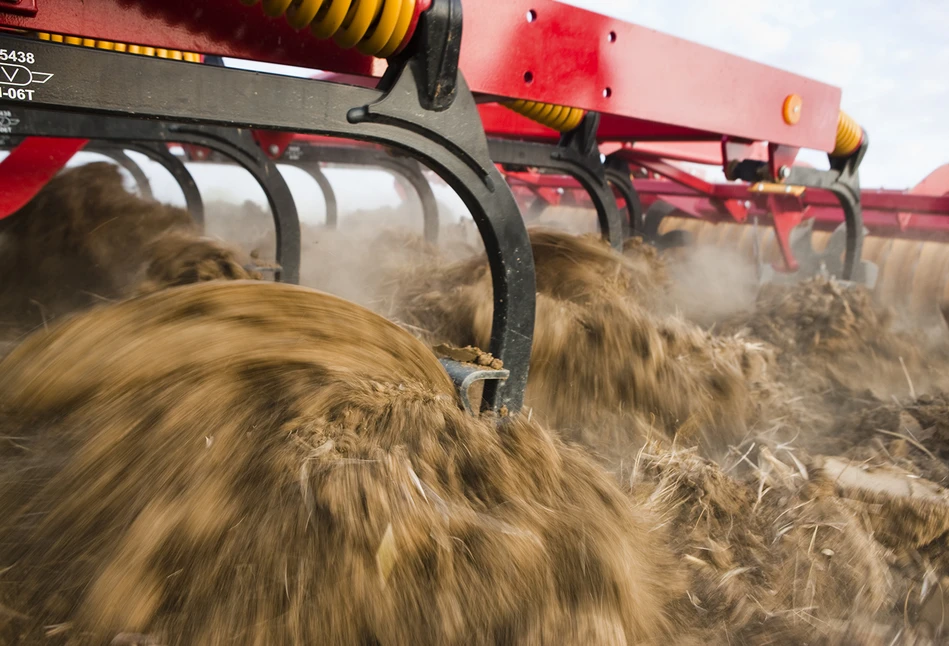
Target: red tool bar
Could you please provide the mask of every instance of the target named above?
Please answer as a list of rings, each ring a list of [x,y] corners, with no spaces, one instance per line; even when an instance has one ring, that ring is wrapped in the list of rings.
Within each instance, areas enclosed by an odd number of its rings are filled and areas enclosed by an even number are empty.
[[[726,160],[723,159],[723,147],[721,142],[673,142],[640,142],[624,144],[621,148],[625,159],[635,164],[640,160],[653,160],[678,161],[722,167]],[[745,158],[750,159],[767,160],[768,150],[767,144],[763,142],[755,142],[747,145]]]
[[[864,224],[872,234],[877,235],[903,238],[936,239],[949,240],[949,219],[945,215],[919,214],[913,215],[908,227],[904,227],[893,210],[863,209]],[[724,216],[721,210],[709,198],[698,196],[663,196],[651,194],[642,196],[643,205],[647,207],[660,198],[680,210],[683,214],[712,222],[734,222],[731,218]],[[815,219],[815,227],[822,230],[832,230],[845,221],[840,206],[811,206],[807,212],[806,217]],[[771,214],[765,201],[760,205],[753,202],[748,212],[748,218],[758,217],[763,227],[771,222]]]
[[[681,186],[688,188],[695,192],[712,196],[717,194],[718,185],[707,181],[664,161],[658,160],[641,160],[636,163],[648,171],[656,173]]]
[[[607,114],[602,116],[597,138],[602,142],[683,140],[693,142],[720,142],[722,135],[712,134],[693,129],[666,124],[650,122]],[[510,110],[495,102],[481,103],[478,107],[485,130],[490,136],[551,143],[559,139],[560,133]],[[706,143],[700,145],[712,145]]]
[[[829,151],[834,148],[841,94],[838,88],[658,32],[550,0],[469,0],[465,5],[461,67],[473,90],[490,94],[567,105],[683,129]],[[786,124],[782,115],[785,99],[793,93],[802,98],[801,119],[795,126]],[[634,126],[623,138],[638,136]]]
[[[550,0],[465,0],[461,68],[471,89],[478,93],[498,97],[521,98],[599,111],[604,114],[603,136],[620,139],[716,139],[723,135],[827,151],[834,148],[841,93],[838,88],[648,29]],[[383,62],[337,48],[334,44],[291,29],[284,20],[264,17],[260,6],[246,7],[235,0],[37,0],[39,10],[35,18],[0,12],[0,26],[77,35],[94,38],[363,75],[380,75]],[[791,93],[802,97],[801,118],[796,125],[787,125],[782,115],[785,100]]]
[[[873,190],[865,189],[860,192],[863,211],[879,211],[893,213],[903,212],[940,215],[949,229],[949,195],[938,196],[915,194],[892,190]],[[697,191],[684,185],[668,180],[643,180],[635,179],[634,186],[644,198],[649,195],[658,197],[671,196],[700,197],[720,199],[752,200],[760,196],[750,190],[751,186],[745,183],[727,184],[704,183],[712,189],[707,191]],[[839,202],[829,191],[818,189],[807,189],[800,198],[804,206],[839,208]]]
[[[765,194],[757,193],[751,190],[751,185],[741,182],[730,184],[711,183],[679,170],[675,169],[679,174],[689,176],[689,182],[670,179],[633,179],[634,186],[644,201],[652,202],[656,199],[679,198],[694,198],[712,205],[711,200],[725,200],[748,201],[750,207],[760,201],[760,211],[752,214],[761,215],[766,212]],[[937,216],[944,222],[943,227],[949,229],[949,195],[926,195],[918,193],[879,189],[863,189],[861,193],[861,202],[864,212],[873,211],[887,214],[891,219],[894,214],[906,212],[916,215],[928,214]],[[566,190],[583,190],[581,185],[573,178],[558,175],[527,172],[505,172],[505,176],[509,183],[541,188],[562,188]],[[839,202],[830,191],[812,188],[805,191],[801,197],[803,206],[834,210],[842,220]],[[711,205],[707,213],[721,210]]]

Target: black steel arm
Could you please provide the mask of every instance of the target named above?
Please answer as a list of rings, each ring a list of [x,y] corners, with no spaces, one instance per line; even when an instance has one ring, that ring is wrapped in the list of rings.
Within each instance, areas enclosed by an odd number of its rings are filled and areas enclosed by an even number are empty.
[[[325,222],[325,226],[330,229],[336,229],[338,225],[338,203],[335,191],[327,176],[324,174],[320,163],[316,161],[299,163],[299,167],[306,172],[315,180],[323,195],[326,209]]]
[[[191,173],[180,159],[173,155],[164,142],[154,143],[150,142],[138,141],[124,144],[126,148],[144,155],[164,167],[172,176],[182,191],[185,200],[186,208],[191,214],[197,224],[203,228],[205,221],[204,203],[199,189]]]
[[[489,139],[490,157],[497,163],[520,168],[529,167],[559,171],[576,179],[588,193],[595,206],[602,235],[615,249],[622,249],[624,234],[624,225],[612,190],[607,179],[596,142],[596,132],[599,122],[599,113],[588,113],[579,126],[572,131],[564,134],[557,145],[502,139]]]
[[[848,157],[829,156],[830,170],[824,170],[794,166],[781,168],[781,182],[789,187],[800,186],[808,188],[825,189],[833,193],[840,203],[845,216],[846,241],[843,266],[839,278],[850,281],[865,282],[867,269],[861,261],[863,241],[865,236],[860,195],[859,168],[865,156],[869,143],[867,134],[864,130],[861,145]],[[767,182],[771,180],[771,170],[766,161],[744,160],[732,165],[726,172],[727,179],[742,179],[749,182]]]
[[[34,71],[53,75],[32,87],[30,106],[96,114],[133,115],[149,124],[161,119],[220,127],[222,142],[234,137],[234,128],[261,128],[338,136],[377,142],[404,150],[433,169],[456,191],[474,217],[484,241],[493,279],[494,310],[490,353],[501,359],[511,375],[505,382],[489,382],[483,400],[494,409],[518,410],[521,406],[528,373],[534,318],[535,283],[529,238],[512,194],[491,159],[475,102],[462,76],[458,74],[455,99],[442,111],[426,111],[420,103],[421,60],[417,57],[389,67],[378,89],[367,88],[172,61],[44,42],[5,34],[0,36],[0,47],[34,54]],[[19,115],[26,112],[27,103],[5,94],[0,104]],[[186,136],[187,131],[180,127],[163,129],[177,142],[208,144]],[[123,79],[123,83],[106,83],[102,79]],[[281,232],[299,237],[299,230]],[[231,139],[235,152],[242,147]],[[112,133],[112,139],[129,139]]]
[[[106,157],[112,160],[131,175],[141,196],[145,199],[153,199],[153,194],[148,176],[142,169],[127,153],[125,147],[120,145],[108,144],[101,144],[93,142],[85,146],[84,151],[98,154]]]
[[[623,222],[624,226],[623,230],[624,238],[642,234],[644,211],[640,197],[634,186],[631,177],[630,164],[624,159],[613,154],[606,158],[604,169],[606,178],[610,184],[623,198],[626,204],[627,217]]]

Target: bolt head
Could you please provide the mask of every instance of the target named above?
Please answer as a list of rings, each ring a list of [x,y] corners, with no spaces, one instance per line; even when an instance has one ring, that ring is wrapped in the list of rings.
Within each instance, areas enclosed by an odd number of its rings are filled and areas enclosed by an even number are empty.
[[[269,150],[270,154],[275,155],[279,152],[279,148],[276,144],[272,144],[269,146]]]
[[[780,167],[779,172],[779,176],[783,179],[788,179],[791,173],[791,169],[786,165]]]

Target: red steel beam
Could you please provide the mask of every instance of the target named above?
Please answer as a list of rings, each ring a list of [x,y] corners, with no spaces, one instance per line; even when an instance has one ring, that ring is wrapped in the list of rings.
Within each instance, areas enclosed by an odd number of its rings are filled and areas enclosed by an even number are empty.
[[[465,0],[461,66],[469,86],[477,93],[498,97],[521,98],[599,111],[604,114],[603,135],[619,139],[714,140],[727,136],[827,151],[833,149],[842,91],[832,86],[658,32],[550,0]],[[39,10],[35,18],[0,12],[0,26],[68,34],[361,75],[380,75],[385,62],[338,49],[332,42],[315,40],[308,32],[294,32],[284,21],[265,18],[259,5],[249,8],[234,0],[37,0]],[[791,127],[781,118],[785,98],[793,93],[803,98],[801,120]]]
[[[719,185],[707,181],[662,160],[637,160],[636,164],[649,171],[663,176],[669,181],[699,193],[711,196],[715,195]]]
[[[833,150],[840,107],[841,90],[810,79],[645,28],[550,0],[484,0],[465,2],[465,33],[460,64],[471,86],[478,92],[562,104],[694,131],[766,141],[826,151]],[[793,126],[786,124],[781,113],[787,95],[798,94],[803,100],[800,122]],[[626,135],[634,137],[640,133],[632,126]]]
[[[634,186],[643,199],[651,202],[656,199],[675,198],[691,198],[712,205],[711,200],[749,202],[749,206],[760,205],[752,214],[762,215],[767,207],[766,196],[751,190],[751,185],[744,183],[725,184],[711,183],[677,169],[678,174],[691,176],[691,185],[669,179],[633,179]],[[891,218],[902,212],[908,212],[918,216],[925,214],[937,216],[943,220],[945,228],[949,230],[949,195],[932,195],[884,189],[862,189],[861,202],[864,212],[878,212]],[[583,190],[579,182],[572,178],[560,175],[525,172],[509,172],[504,175],[512,183],[527,186],[547,188],[562,188],[566,190]],[[839,201],[830,191],[819,189],[807,189],[801,196],[802,204],[820,209],[839,210]],[[718,208],[711,206],[706,211],[710,213]]]
[[[694,129],[659,123],[654,123],[607,114],[602,116],[597,138],[602,142],[623,142],[634,139],[638,142],[662,142],[666,146],[682,146],[681,141],[696,142],[687,145],[702,147],[691,151],[701,150],[700,157],[706,161],[712,146],[720,148],[721,135],[707,133]],[[537,123],[495,102],[483,102],[478,107],[485,130],[490,136],[542,142],[555,142],[560,138],[560,133]],[[647,145],[639,143],[637,149]],[[720,161],[721,155],[719,150],[718,155]]]
[[[863,189],[861,193],[861,203],[864,211],[884,211],[893,214],[904,212],[939,215],[946,220],[946,226],[949,227],[949,195],[936,196],[910,193],[896,190],[875,189]],[[750,190],[751,185],[743,183],[729,184],[704,183],[712,189],[705,191],[696,191],[684,185],[668,180],[644,180],[636,179],[633,184],[642,196],[677,196],[743,200],[755,200],[762,196]],[[839,208],[839,201],[829,191],[820,189],[807,189],[801,197],[805,206]]]
[[[949,218],[944,214],[914,214],[911,226],[904,229],[894,211],[864,208],[863,212],[864,224],[870,232],[876,235],[911,238],[949,240]],[[734,220],[723,215],[721,209],[707,197],[692,195],[668,195],[646,194],[641,197],[645,206],[661,198],[687,215],[712,222],[729,222]],[[817,228],[830,231],[844,221],[843,214],[839,206],[810,206],[805,217],[813,217]],[[760,218],[763,224],[771,221],[771,213],[765,203],[760,204],[752,200],[747,216]]]
[[[864,189],[860,194],[865,224],[874,234],[916,238],[936,237],[949,240],[949,165],[937,170],[910,191]],[[646,207],[661,199],[691,216],[712,221],[745,221],[749,216],[762,218],[766,222],[772,219],[774,208],[768,194],[755,193],[747,183],[724,184],[710,183],[675,168],[676,182],[672,179],[634,179],[633,183]],[[552,189],[562,189],[564,195],[571,194],[580,204],[591,205],[588,195],[575,179],[563,176],[530,172],[509,172],[504,175],[512,187],[533,189],[536,195],[552,204],[558,203],[562,195],[556,194],[556,199],[550,199]],[[802,217],[815,218],[818,228],[832,229],[845,220],[837,198],[827,190],[807,189],[797,200]],[[922,194],[922,190],[947,193],[942,195]],[[729,206],[740,206],[740,218]]]
[[[629,158],[638,159],[673,160],[713,166],[723,166],[722,147],[721,142],[691,142],[687,143],[679,142],[636,142],[625,144],[621,149],[631,154]],[[767,148],[766,144],[757,144],[766,153]]]

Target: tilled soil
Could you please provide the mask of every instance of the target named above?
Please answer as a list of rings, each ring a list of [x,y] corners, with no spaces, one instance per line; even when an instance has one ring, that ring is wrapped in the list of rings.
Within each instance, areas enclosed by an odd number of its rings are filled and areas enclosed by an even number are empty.
[[[949,410],[945,397],[946,337],[898,326],[896,313],[875,303],[867,291],[820,278],[791,287],[763,289],[752,309],[719,322],[708,332],[674,314],[676,289],[668,289],[663,271],[650,280],[651,254],[630,246],[624,259],[600,246],[599,261],[582,260],[592,249],[563,250],[597,243],[591,238],[558,244],[557,268],[542,240],[562,234],[534,233],[538,272],[538,309],[527,405],[558,433],[591,449],[628,485],[633,500],[664,518],[691,582],[678,616],[701,643],[826,643],[843,644],[940,643],[945,566],[945,524],[949,516],[945,455],[940,444]],[[429,272],[402,304],[413,322],[443,338],[485,344],[490,308],[482,260]],[[696,419],[696,433],[678,421]]]
[[[0,289],[10,327],[0,377],[0,644],[399,643],[480,644],[944,644],[949,585],[949,406],[945,333],[916,333],[864,291],[821,279],[760,293],[755,304],[710,327],[675,300],[683,295],[658,253],[634,243],[619,255],[594,237],[532,231],[539,299],[526,409],[505,419],[465,415],[436,355],[499,366],[487,353],[492,306],[489,273],[478,248],[455,243],[447,252],[409,234],[309,231],[308,281],[377,311],[306,288],[261,282],[243,253],[200,236],[184,213],[115,192],[117,172],[94,164],[64,174],[2,230]],[[261,250],[263,233],[233,224],[233,238]],[[333,274],[331,265],[343,250],[350,276]]]

